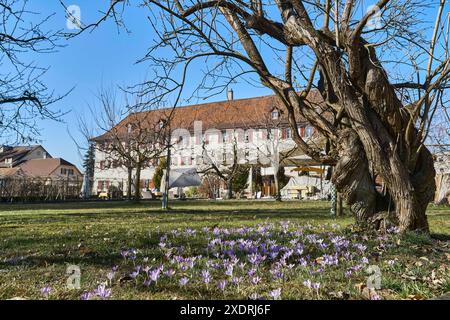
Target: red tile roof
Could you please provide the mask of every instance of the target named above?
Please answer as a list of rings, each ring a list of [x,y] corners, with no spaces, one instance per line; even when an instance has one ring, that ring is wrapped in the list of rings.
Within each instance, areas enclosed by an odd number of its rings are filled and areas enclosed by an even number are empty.
[[[11,168],[0,168],[0,178],[2,178],[16,176],[22,175],[23,173],[20,167],[15,167]]]
[[[35,159],[29,160],[23,163],[20,167],[26,175],[36,177],[43,177],[50,176],[58,167],[62,165],[67,166],[72,166],[76,171],[76,173],[81,174],[77,168],[71,163],[63,159],[59,158],[49,158],[45,159]]]
[[[193,131],[195,121],[202,121],[202,130],[215,129],[251,128],[264,127],[271,112],[275,109],[280,110],[280,117],[276,123],[287,126],[287,112],[278,97],[272,95],[260,97],[215,102],[172,108],[160,109],[136,113],[131,114],[120,122],[115,128],[115,134],[125,134],[129,125],[135,123],[145,124],[147,126],[156,128],[161,121],[171,117],[171,129],[185,129]],[[307,103],[318,105],[324,102],[319,92],[312,90],[307,99]],[[108,132],[93,139],[95,141],[101,141],[108,138]],[[305,124],[308,122],[297,113],[296,118],[299,124]]]

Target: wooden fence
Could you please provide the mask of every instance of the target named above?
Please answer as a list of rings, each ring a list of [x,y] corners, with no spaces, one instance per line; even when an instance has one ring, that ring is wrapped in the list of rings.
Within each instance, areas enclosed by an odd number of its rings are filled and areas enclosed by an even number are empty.
[[[45,178],[13,177],[6,178],[0,178],[0,201],[3,202],[30,201],[45,201],[68,200],[80,199],[80,195],[82,186],[82,179],[67,179]]]

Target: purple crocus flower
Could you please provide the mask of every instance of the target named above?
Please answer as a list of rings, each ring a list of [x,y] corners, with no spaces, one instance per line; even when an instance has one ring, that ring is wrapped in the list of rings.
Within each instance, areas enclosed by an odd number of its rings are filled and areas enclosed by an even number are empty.
[[[306,279],[303,283],[306,287],[310,289],[312,286],[312,282],[308,279],[307,281]]]
[[[113,271],[109,272],[108,272],[106,276],[109,281],[112,281],[115,275],[115,272],[111,272]]]
[[[270,297],[275,300],[278,300],[281,294],[281,288],[279,288],[274,290],[270,292],[269,293]]]
[[[260,296],[256,293],[252,293],[249,297],[250,300],[259,300],[260,298]]]
[[[251,279],[251,283],[254,285],[257,285],[261,280],[261,278],[257,276],[256,276]]]
[[[234,285],[237,285],[242,282],[243,278],[242,280],[242,277],[233,277],[232,282]]]
[[[48,286],[43,287],[40,291],[43,296],[48,297],[52,290],[52,288],[51,287],[47,285]]]
[[[184,277],[180,279],[179,282],[180,286],[184,286],[188,283],[189,279],[185,277]]]
[[[128,250],[121,250],[121,256],[125,259],[127,259],[129,253]]]
[[[229,267],[228,265],[225,271],[225,274],[230,277],[234,276],[233,275],[233,269],[234,269],[233,265],[229,265]]]
[[[164,272],[164,274],[168,277],[172,277],[175,273],[175,271],[171,268]]]
[[[209,271],[207,270],[202,270],[202,275],[203,281],[205,284],[209,284],[210,280],[211,282],[211,277]]]
[[[377,294],[372,294],[370,297],[371,300],[381,300],[381,296]]]
[[[82,300],[90,300],[92,297],[92,293],[90,292],[84,291],[86,292],[83,292],[80,298]]]
[[[149,279],[154,282],[157,282],[159,278],[160,274],[160,272],[161,272],[159,268],[157,269],[152,270],[147,274],[149,275]]]
[[[107,287],[103,284],[101,284],[94,290],[94,294],[103,299],[110,297],[111,293],[111,289],[105,288]]]
[[[219,281],[217,287],[222,291],[224,291],[227,284],[227,281],[225,280],[221,280],[223,281]]]
[[[388,260],[387,263],[389,266],[393,266],[395,264],[395,260]]]
[[[143,285],[147,287],[150,286],[150,285],[152,281],[149,279],[145,279],[143,283]]]

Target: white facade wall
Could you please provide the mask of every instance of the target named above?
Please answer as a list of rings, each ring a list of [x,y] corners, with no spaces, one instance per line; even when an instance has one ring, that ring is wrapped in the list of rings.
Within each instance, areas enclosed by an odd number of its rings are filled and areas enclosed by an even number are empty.
[[[229,164],[233,157],[234,144],[238,152],[238,163],[247,164],[263,165],[262,175],[273,175],[274,170],[272,161],[278,161],[274,154],[295,148],[295,142],[290,138],[282,137],[282,130],[276,129],[268,139],[264,129],[238,129],[216,130],[207,130],[203,133],[191,132],[182,129],[173,131],[172,137],[171,160],[171,168],[195,168],[199,171],[208,167],[208,160],[219,166],[224,162]],[[122,185],[125,192],[128,176],[126,168],[113,168],[108,166],[102,169],[101,163],[107,161],[110,157],[96,147],[95,160],[95,169],[93,187],[92,191],[94,195],[106,190],[109,185]],[[155,166],[142,169],[141,180],[152,180],[155,170]],[[297,174],[287,168],[286,175],[293,175]]]

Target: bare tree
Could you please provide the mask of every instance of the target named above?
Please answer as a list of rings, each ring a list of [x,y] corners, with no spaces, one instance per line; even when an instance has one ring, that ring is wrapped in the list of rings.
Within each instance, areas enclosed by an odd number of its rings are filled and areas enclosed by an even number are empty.
[[[142,170],[154,164],[163,156],[166,149],[165,144],[170,114],[166,115],[164,112],[152,113],[152,106],[148,106],[145,102],[145,98],[134,95],[130,99],[128,93],[124,93],[125,97],[124,102],[119,102],[115,90],[102,88],[97,96],[100,106],[90,106],[91,114],[94,118],[95,131],[90,130],[85,119],[80,119],[80,129],[90,141],[95,140],[95,148],[105,156],[104,168],[96,168],[103,169],[122,167],[126,168],[128,176],[127,183],[127,197],[131,199],[133,185],[134,187],[134,199],[138,201],[141,197],[141,174]],[[92,132],[100,132],[97,137],[93,136]]]
[[[148,89],[165,87],[168,93],[183,89],[192,65],[205,74],[196,92],[202,95],[221,91],[238,78],[253,82],[257,80],[275,93],[288,113],[294,140],[303,151],[314,159],[334,166],[332,180],[351,208],[359,224],[378,228],[388,221],[399,225],[401,231],[414,230],[428,232],[428,224],[425,213],[428,203],[433,199],[435,190],[433,158],[425,143],[440,96],[446,95],[450,71],[448,51],[448,21],[444,16],[445,0],[380,0],[370,9],[365,7],[365,2],[353,0],[324,1],[278,0],[269,3],[258,0],[166,1],[149,0],[140,3],[141,7],[149,10],[151,23],[159,40],[140,62],[148,61],[155,68],[161,70],[160,76],[147,83]],[[298,133],[294,112],[298,112],[328,139],[329,147],[324,151],[307,144]],[[115,1],[97,22],[83,26],[81,32],[94,28],[109,17],[117,20],[117,8],[125,9],[125,1]],[[324,102],[317,105],[306,102],[312,88],[318,88]],[[374,184],[377,176],[382,179],[387,189],[385,196],[378,194]],[[331,119],[324,116],[324,112],[333,113]],[[432,13],[434,22],[429,22]]]
[[[28,1],[10,0],[0,0],[0,89],[0,135],[4,142],[11,143],[21,142],[26,143],[33,141],[39,133],[36,123],[38,119],[48,119],[59,120],[64,113],[57,110],[53,110],[50,106],[64,97],[62,96],[55,96],[42,80],[43,75],[47,72],[47,68],[40,67],[30,59],[30,54],[41,54],[54,52],[57,47],[58,33],[45,29],[45,25],[53,15],[41,17],[40,13],[29,11]]]
[[[282,162],[293,154],[296,148],[296,144],[292,139],[292,129],[287,122],[285,117],[280,110],[275,107],[271,110],[255,108],[253,116],[249,119],[243,119],[242,123],[242,127],[246,129],[247,133],[246,139],[248,144],[248,148],[255,151],[256,161],[256,165],[269,166],[273,169],[273,174],[275,189],[275,196],[276,200],[281,201],[281,193],[279,180],[281,167]],[[311,144],[313,141],[309,139],[306,143]],[[252,158],[248,160],[252,163],[255,162]]]
[[[219,141],[220,146],[211,148],[208,147],[209,143],[208,139],[212,139],[205,134],[205,139],[202,144],[202,154],[200,167],[197,172],[204,174],[214,174],[222,180],[227,185],[227,199],[233,199],[233,180],[240,174],[244,164],[243,161],[243,155],[238,146],[238,136],[233,134],[230,138],[230,143],[220,143]],[[221,140],[222,136],[220,132],[218,132],[217,139]]]

